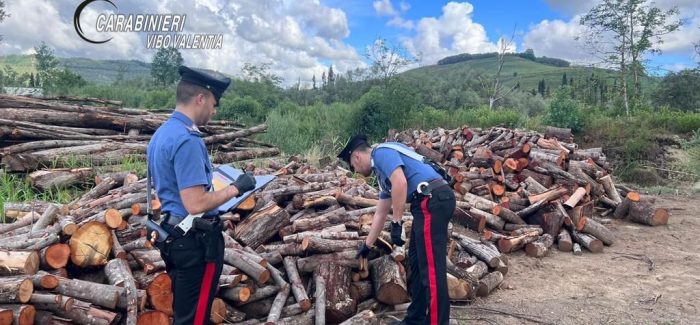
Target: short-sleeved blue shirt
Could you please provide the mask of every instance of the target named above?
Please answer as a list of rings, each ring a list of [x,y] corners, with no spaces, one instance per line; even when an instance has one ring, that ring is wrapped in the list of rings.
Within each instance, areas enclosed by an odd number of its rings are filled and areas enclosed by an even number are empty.
[[[203,140],[192,120],[182,113],[175,111],[167,121],[157,129],[150,141],[147,150],[148,166],[158,198],[160,199],[163,212],[168,212],[175,216],[183,217],[188,215],[181,198],[179,192],[184,189],[195,186],[205,186],[208,191],[212,184],[212,166]]]
[[[371,153],[372,163],[372,167],[380,185],[380,199],[387,199],[391,198],[391,188],[390,177],[396,168],[402,168],[407,180],[407,201],[409,201],[412,195],[416,190],[419,183],[441,178],[441,176],[429,165],[406,156],[391,148],[374,148]],[[393,142],[391,143],[408,148],[404,144]]]

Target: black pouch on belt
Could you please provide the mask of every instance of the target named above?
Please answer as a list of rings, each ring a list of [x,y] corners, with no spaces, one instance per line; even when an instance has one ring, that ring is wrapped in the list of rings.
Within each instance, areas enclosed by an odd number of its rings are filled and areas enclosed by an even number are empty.
[[[220,259],[224,252],[224,247],[221,240],[219,240],[220,236],[216,236],[223,230],[222,222],[217,218],[212,221],[201,218],[194,218],[193,227],[196,231],[196,235],[202,246],[204,246],[205,251],[204,258],[205,262],[214,262]]]
[[[154,231],[157,234],[156,239],[154,244],[156,248],[162,251],[166,250],[167,246],[172,240],[169,233],[164,229],[160,225],[154,221],[148,216],[146,223],[147,234],[146,235],[148,241],[152,240],[151,235]]]

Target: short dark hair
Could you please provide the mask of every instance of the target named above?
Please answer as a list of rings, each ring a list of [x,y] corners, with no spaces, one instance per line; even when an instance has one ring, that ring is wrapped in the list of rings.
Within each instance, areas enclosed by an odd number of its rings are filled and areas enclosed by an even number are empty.
[[[177,86],[176,91],[176,102],[184,104],[188,103],[195,97],[200,94],[203,94],[209,96],[213,96],[212,92],[201,86],[185,81],[180,81]]]
[[[370,149],[371,148],[368,143],[364,142],[362,143],[361,143],[352,151],[364,152]]]

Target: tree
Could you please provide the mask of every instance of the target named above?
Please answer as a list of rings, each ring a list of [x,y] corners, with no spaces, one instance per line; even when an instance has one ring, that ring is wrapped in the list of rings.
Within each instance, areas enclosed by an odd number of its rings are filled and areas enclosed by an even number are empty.
[[[564,72],[562,77],[562,81],[561,86],[567,86],[567,79],[568,81],[566,73]]]
[[[51,88],[53,80],[53,75],[58,65],[58,61],[54,55],[54,51],[43,42],[38,46],[34,46],[35,54],[34,56],[36,61],[37,76],[41,79],[42,83],[39,86]]]
[[[506,53],[513,41],[515,34],[515,27],[513,33],[513,34],[509,40],[501,39],[500,42],[500,50],[498,54],[498,67],[494,78],[493,85],[490,90],[489,99],[489,109],[492,110],[494,109],[498,102],[515,90],[515,85],[508,90],[504,90],[504,87],[500,80],[500,76],[505,60],[507,53]],[[534,55],[534,51],[532,54]]]
[[[537,92],[543,97],[545,96],[546,87],[545,80],[543,79],[538,82],[538,88]]]
[[[0,22],[1,22],[6,18],[10,16],[5,10],[4,8],[5,4],[3,0],[0,0]],[[0,35],[0,41],[2,41],[2,35]]]
[[[334,86],[336,78],[334,73],[332,65],[329,68],[327,76],[327,82],[331,87]]]
[[[325,88],[327,84],[327,80],[326,73],[325,71],[323,72],[322,73],[321,79],[322,81],[322,88]]]
[[[161,85],[170,85],[179,79],[178,69],[183,63],[183,59],[178,49],[171,47],[166,48],[161,48],[156,52],[151,65],[151,75],[156,82]]]
[[[366,58],[371,61],[370,71],[373,78],[378,80],[386,87],[388,81],[402,69],[416,60],[405,53],[405,50],[397,46],[389,44],[385,39],[377,38],[371,46],[367,47],[365,54]]]
[[[676,19],[666,23],[678,13],[678,9],[674,8],[666,11],[653,7],[653,3],[647,4],[646,0],[603,0],[580,19],[580,23],[586,28],[584,36],[588,47],[607,65],[619,68],[619,78],[622,84],[622,93],[626,114],[630,115],[630,104],[627,80],[630,69],[634,79],[634,90],[632,94],[632,105],[636,104],[640,96],[640,74],[644,74],[644,63],[642,59],[646,53],[660,53],[658,46],[662,41],[660,37],[678,29],[681,22]]]
[[[657,89],[654,94],[654,100],[656,104],[661,106],[665,105],[685,111],[700,111],[700,92],[696,91],[700,88],[700,71],[693,69],[687,69],[676,72],[671,72],[665,76],[659,84]]]
[[[315,73],[312,77],[312,89],[315,90],[317,89],[316,82]]]
[[[269,71],[272,63],[266,62],[257,64],[249,63],[245,63],[242,69],[244,79],[248,81],[255,82],[265,83],[272,86],[277,86],[282,83],[282,78],[275,74]]]

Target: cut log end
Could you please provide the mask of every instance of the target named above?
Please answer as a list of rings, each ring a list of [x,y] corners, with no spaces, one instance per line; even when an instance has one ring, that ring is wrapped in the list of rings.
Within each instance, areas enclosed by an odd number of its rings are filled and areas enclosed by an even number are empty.
[[[62,268],[66,266],[70,257],[70,249],[69,245],[63,244],[55,244],[46,248],[42,253],[42,262],[48,266],[53,269],[57,269]]]
[[[170,320],[169,316],[162,312],[158,311],[148,311],[141,313],[138,317],[137,321],[137,325],[165,325],[170,324]]]
[[[654,211],[652,218],[652,226],[662,225],[666,225],[668,223],[669,215],[670,217],[668,210],[664,208],[659,208]]]
[[[111,228],[114,229],[118,228],[121,224],[123,220],[123,217],[119,211],[119,210],[111,208],[106,210],[104,214],[105,224]]]
[[[99,222],[93,221],[81,226],[70,239],[71,261],[76,265],[82,267],[97,266],[106,265],[112,246],[111,232],[105,225]]]
[[[173,295],[171,285],[171,278],[167,273],[163,272],[155,277],[146,289],[149,302],[152,307],[158,311],[163,312],[166,317],[173,315],[172,305],[173,299]]]

